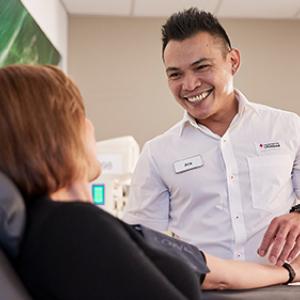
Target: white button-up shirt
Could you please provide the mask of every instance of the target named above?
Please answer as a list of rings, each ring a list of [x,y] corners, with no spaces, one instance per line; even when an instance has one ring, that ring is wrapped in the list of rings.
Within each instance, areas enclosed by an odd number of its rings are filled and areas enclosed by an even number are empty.
[[[267,227],[275,216],[287,213],[300,197],[300,119],[296,114],[249,102],[241,92],[235,91],[239,104],[239,110],[227,131],[221,138],[206,127],[198,124],[186,112],[183,120],[163,134],[146,143],[139,159],[132,182],[129,201],[125,209],[124,221],[131,223],[140,223],[160,231],[169,230],[184,240],[195,245],[210,254],[229,259],[237,259],[261,262],[265,260],[257,256],[257,251]]]

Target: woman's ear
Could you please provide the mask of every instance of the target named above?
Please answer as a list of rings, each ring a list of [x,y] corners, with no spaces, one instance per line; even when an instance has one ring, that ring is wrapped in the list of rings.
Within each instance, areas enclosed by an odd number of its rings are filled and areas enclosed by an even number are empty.
[[[235,74],[238,70],[240,66],[240,51],[238,49],[234,48],[232,49],[231,50],[229,54],[230,55],[232,75],[236,75]]]

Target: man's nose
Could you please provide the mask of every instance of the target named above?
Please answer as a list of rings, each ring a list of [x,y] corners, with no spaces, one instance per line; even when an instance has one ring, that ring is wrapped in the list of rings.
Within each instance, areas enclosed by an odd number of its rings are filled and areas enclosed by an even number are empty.
[[[197,87],[201,86],[201,81],[196,75],[187,73],[184,77],[183,80],[183,90],[190,91],[192,91],[196,89]]]

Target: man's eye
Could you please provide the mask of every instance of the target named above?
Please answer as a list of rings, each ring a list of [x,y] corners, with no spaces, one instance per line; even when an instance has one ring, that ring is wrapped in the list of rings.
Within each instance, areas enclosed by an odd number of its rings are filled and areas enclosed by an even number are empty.
[[[200,71],[205,70],[209,68],[211,66],[207,64],[205,65],[200,65],[196,67],[196,70],[202,70]]]
[[[180,73],[172,73],[168,75],[168,78],[171,79],[176,79],[180,77]]]

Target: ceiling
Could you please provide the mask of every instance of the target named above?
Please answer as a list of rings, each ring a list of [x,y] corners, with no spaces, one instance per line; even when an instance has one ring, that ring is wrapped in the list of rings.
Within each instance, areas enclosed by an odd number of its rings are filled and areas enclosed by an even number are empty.
[[[226,18],[255,18],[278,19],[300,19],[300,0],[61,0],[67,10],[70,14],[81,15],[93,15],[116,16],[149,17],[166,17],[177,11],[194,6],[214,13],[217,17]]]

